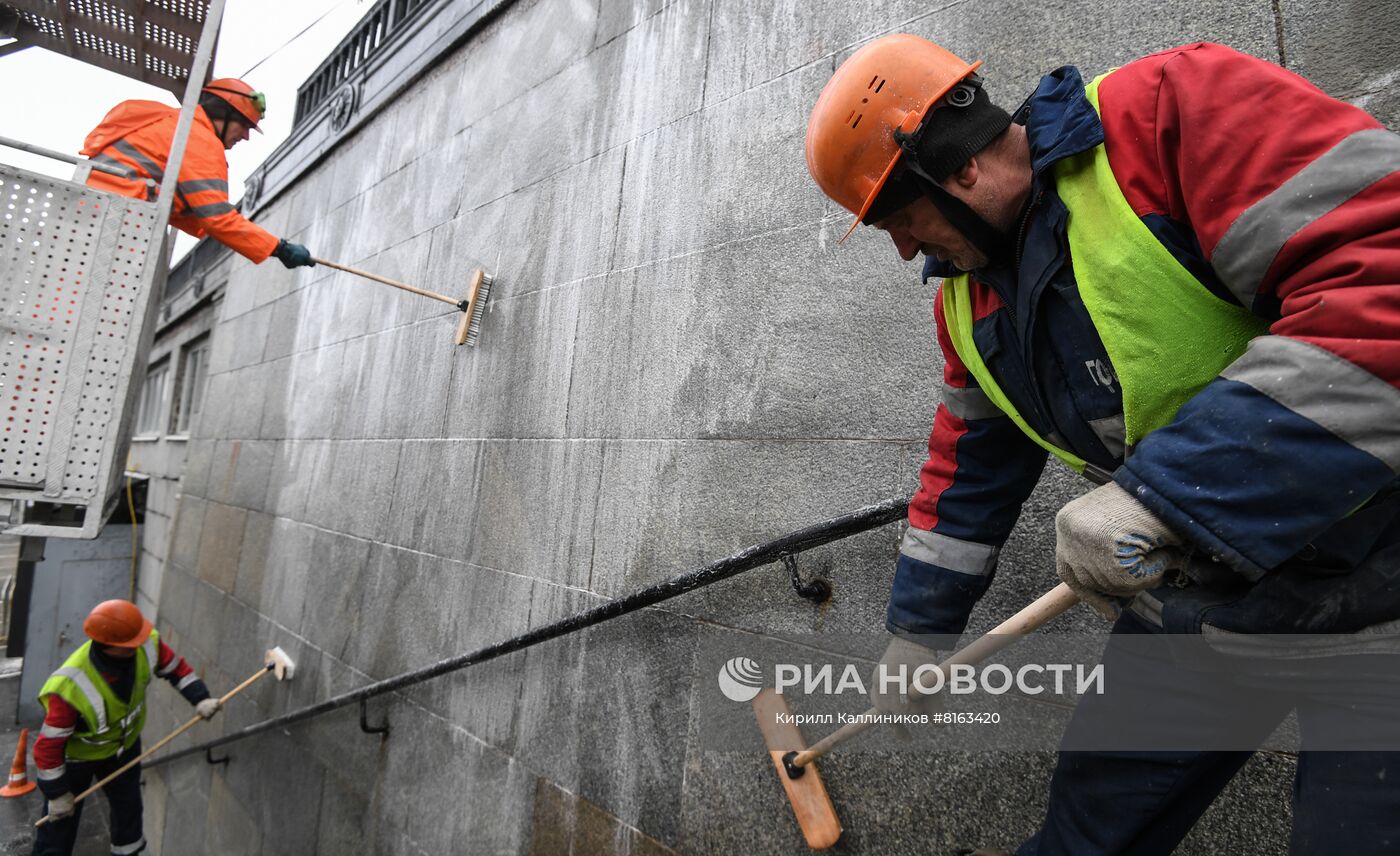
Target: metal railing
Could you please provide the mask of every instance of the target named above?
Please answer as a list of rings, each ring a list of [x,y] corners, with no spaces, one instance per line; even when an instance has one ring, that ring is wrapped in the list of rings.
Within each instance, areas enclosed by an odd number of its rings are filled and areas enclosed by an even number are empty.
[[[429,0],[380,0],[376,7],[372,9],[320,66],[298,89],[293,122],[293,127],[299,126],[304,119],[333,97],[341,85],[372,57],[379,53],[398,31],[428,5]]]
[[[866,507],[752,547],[726,558],[572,616],[542,626],[502,642],[439,661],[427,667],[375,682],[304,708],[242,728],[237,731],[146,763],[147,769],[311,718],[401,689],[554,639],[665,601],[764,565],[786,560],[799,553],[903,519],[910,499],[905,497]],[[789,563],[793,587],[802,596],[825,601],[829,588],[824,594],[803,583]],[[365,712],[362,706],[361,719],[364,728]]]

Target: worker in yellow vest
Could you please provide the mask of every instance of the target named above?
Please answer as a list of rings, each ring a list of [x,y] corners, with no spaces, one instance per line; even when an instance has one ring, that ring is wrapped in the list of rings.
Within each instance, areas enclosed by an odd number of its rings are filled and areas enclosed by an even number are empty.
[[[146,716],[146,692],[153,675],[167,679],[205,720],[216,715],[221,706],[188,664],[161,640],[148,619],[128,600],[110,600],[95,606],[83,624],[88,638],[43,685],[38,696],[47,714],[33,751],[39,786],[46,798],[46,812],[52,821],[38,829],[34,856],[67,856],[74,848],[82,806],[73,797],[141,753],[140,739]],[[103,787],[110,808],[111,854],[126,856],[144,851],[139,763]]]
[[[1193,44],[1153,54],[1087,82],[1073,65],[1046,74],[1019,108],[1009,113],[992,102],[974,63],[918,36],[896,33],[865,44],[840,66],[815,103],[805,140],[808,169],[822,191],[857,219],[886,233],[906,262],[922,255],[923,279],[940,282],[934,304],[945,379],[890,593],[885,674],[929,662],[965,629],[970,611],[991,584],[1001,549],[1051,455],[1098,485],[1057,513],[1056,565],[1061,580],[1115,623],[1105,657],[1109,690],[1080,702],[1060,756],[1043,825],[1019,854],[1168,853],[1277,723],[1296,708],[1302,736],[1293,806],[1293,850],[1298,853],[1372,853],[1400,841],[1400,754],[1387,751],[1307,752],[1308,742],[1400,720],[1390,699],[1370,721],[1327,692],[1271,693],[1250,687],[1233,668],[1203,692],[1202,678],[1171,659],[1137,655],[1129,640],[1170,642],[1169,634],[1237,639],[1260,634],[1350,634],[1400,619],[1400,291],[1400,139],[1363,110],[1333,98],[1284,68],[1215,44]],[[1150,738],[1176,729],[1198,736],[1230,732],[1250,708],[1258,733],[1221,752],[1196,743],[1164,750]],[[890,713],[930,704],[936,697],[878,692],[874,704]],[[1135,729],[1127,744],[1101,748],[1127,725]]]

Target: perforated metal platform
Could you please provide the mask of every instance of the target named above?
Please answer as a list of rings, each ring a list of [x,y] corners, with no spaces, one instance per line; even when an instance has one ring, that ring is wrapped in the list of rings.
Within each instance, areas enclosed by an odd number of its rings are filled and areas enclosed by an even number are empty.
[[[120,489],[130,419],[148,347],[154,284],[163,271],[160,252],[147,252],[160,237],[156,204],[107,194],[81,185],[0,165],[0,382],[0,500],[15,500],[5,531],[16,534],[95,538]]]
[[[15,35],[20,40],[181,94],[209,6],[207,0],[5,0],[5,4],[18,10],[20,19]]]

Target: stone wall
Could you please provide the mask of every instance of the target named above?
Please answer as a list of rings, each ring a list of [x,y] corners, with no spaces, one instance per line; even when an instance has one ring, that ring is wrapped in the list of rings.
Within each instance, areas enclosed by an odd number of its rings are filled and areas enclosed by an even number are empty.
[[[809,183],[801,149],[806,117],[825,79],[857,46],[885,32],[909,30],[981,59],[994,98],[1014,106],[1042,72],[1071,61],[1090,74],[1175,44],[1210,38],[1308,73],[1321,86],[1397,124],[1397,13],[1383,0],[1316,6],[1296,0],[1125,3],[911,2],[866,3],[712,0],[518,0],[259,214],[262,224],[324,256],[450,293],[461,291],[475,259],[497,274],[479,348],[453,348],[454,311],[320,267],[293,271],[235,261],[220,312],[207,403],[190,445],[160,598],[160,630],[218,688],[255,671],[265,648],[281,644],[300,664],[290,686],[264,681],[201,734],[235,728],[523,631],[807,524],[912,490],[940,385],[931,292],[879,234],[864,232],[837,246],[849,220]],[[822,609],[796,599],[776,565],[611,624],[370,702],[370,721],[391,723],[387,741],[361,733],[354,707],[227,748],[227,767],[184,759],[148,775],[148,836],[163,854],[805,852],[766,757],[700,752],[691,733],[694,646],[709,633],[879,632],[900,532],[890,527],[807,554],[802,568],[830,576],[837,595]],[[1017,842],[1037,826],[1053,755],[882,755],[854,752],[831,757],[823,769],[846,826],[845,851],[887,854]],[[1270,754],[1253,760],[1182,850],[1187,853],[1283,851],[1292,758]],[[984,630],[1052,584],[1052,511],[1083,487],[1056,465],[1031,500],[972,628]],[[189,714],[179,703],[152,713],[151,735]],[[1051,629],[1098,627],[1078,611]]]

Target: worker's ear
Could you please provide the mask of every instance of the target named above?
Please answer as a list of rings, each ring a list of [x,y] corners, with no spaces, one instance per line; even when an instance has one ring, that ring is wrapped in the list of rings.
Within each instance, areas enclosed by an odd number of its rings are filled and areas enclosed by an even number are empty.
[[[977,182],[980,175],[977,158],[973,156],[964,165],[954,172],[945,180],[944,185],[946,189],[952,190],[951,185],[964,190],[971,190]]]

